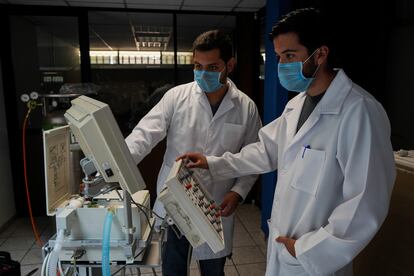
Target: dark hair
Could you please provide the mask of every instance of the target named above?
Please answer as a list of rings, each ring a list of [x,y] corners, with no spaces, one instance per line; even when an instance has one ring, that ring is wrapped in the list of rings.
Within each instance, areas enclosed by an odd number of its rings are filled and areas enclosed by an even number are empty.
[[[219,49],[220,53],[220,57],[223,61],[227,63],[233,56],[233,52],[232,43],[230,37],[221,31],[219,30],[210,30],[199,35],[195,40],[193,44],[193,55],[196,50],[199,51],[209,51],[215,49]]]
[[[309,54],[313,52],[319,47],[324,45],[329,47],[330,51],[328,58],[328,64],[331,68],[335,67],[338,62],[333,44],[333,40],[331,36],[331,32],[329,30],[330,24],[326,16],[323,15],[318,9],[312,8],[305,8],[301,9],[298,9],[285,15],[273,26],[272,31],[269,35],[269,38],[273,41],[278,35],[292,32],[297,34],[300,43],[306,47]]]

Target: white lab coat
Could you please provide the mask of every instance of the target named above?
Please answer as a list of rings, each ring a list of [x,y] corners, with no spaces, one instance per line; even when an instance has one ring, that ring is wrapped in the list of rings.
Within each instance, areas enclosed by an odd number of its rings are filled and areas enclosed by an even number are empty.
[[[243,148],[241,152],[234,155],[226,153],[223,158],[213,157],[207,158],[211,174],[219,179],[229,177],[268,172],[278,168],[278,178],[269,226],[269,233],[266,275],[352,275],[352,259],[363,249],[376,233],[386,216],[395,175],[393,153],[390,141],[390,125],[385,112],[382,107],[370,94],[354,83],[340,70],[315,109],[296,134],[297,124],[306,95],[302,93],[291,100],[280,117],[261,129],[259,133],[260,141]],[[295,246],[297,259],[290,255],[283,244],[279,244],[274,240],[280,235],[297,239]]]
[[[258,141],[258,132],[262,125],[256,106],[250,98],[239,90],[232,81],[228,79],[229,88],[220,105],[214,117],[207,97],[195,82],[178,86],[168,91],[160,101],[138,124],[125,140],[136,162],[139,163],[151,150],[155,145],[167,136],[167,145],[162,166],[159,173],[157,183],[157,195],[162,190],[165,181],[176,158],[188,151],[202,152],[207,155],[215,155],[220,156],[227,151],[236,153],[245,145]],[[200,170],[200,180],[212,196],[214,200],[220,204],[226,194],[230,191],[235,191],[244,199],[258,177],[253,175],[244,177],[213,182],[208,171]],[[223,223],[225,242],[225,249],[215,255],[206,244],[194,249],[193,256],[198,260],[223,257],[229,255],[232,249],[232,240],[234,225],[234,215],[223,219]],[[165,211],[161,202],[157,200],[154,207],[155,211],[164,217]]]

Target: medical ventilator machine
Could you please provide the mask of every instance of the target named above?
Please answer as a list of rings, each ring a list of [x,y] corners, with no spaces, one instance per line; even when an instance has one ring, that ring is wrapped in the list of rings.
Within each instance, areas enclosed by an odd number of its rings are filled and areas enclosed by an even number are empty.
[[[132,157],[111,111],[108,105],[85,96],[81,96],[71,101],[72,107],[66,111],[65,117],[69,125],[43,132],[44,148],[47,210],[48,216],[56,216],[56,233],[43,248],[44,258],[41,274],[46,275],[68,275],[67,271],[77,274],[76,264],[103,268],[97,275],[110,275],[110,264],[136,264],[142,261],[151,243],[154,221],[150,207],[150,197],[143,180]],[[186,168],[185,161],[178,161],[174,165],[166,182],[166,186],[160,195],[160,200],[164,203],[168,215],[164,221],[169,224],[175,224],[182,234],[186,236],[191,244],[196,247],[206,242],[214,252],[224,249],[224,241],[220,210],[205,190],[192,170]],[[77,194],[80,188],[71,186],[69,154],[74,141],[79,144],[85,156],[80,163],[85,176],[81,185],[83,189],[82,195]],[[62,261],[66,266],[66,272],[61,266]]]

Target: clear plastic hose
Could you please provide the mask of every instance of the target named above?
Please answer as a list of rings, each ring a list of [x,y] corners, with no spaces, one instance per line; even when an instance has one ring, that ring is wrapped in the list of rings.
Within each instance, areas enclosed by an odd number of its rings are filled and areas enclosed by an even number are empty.
[[[60,229],[57,235],[57,236],[55,245],[52,252],[48,253],[50,254],[48,262],[48,266],[47,268],[48,272],[47,275],[51,276],[55,276],[57,275],[57,271],[59,258],[59,254],[61,250],[64,237],[64,230]]]

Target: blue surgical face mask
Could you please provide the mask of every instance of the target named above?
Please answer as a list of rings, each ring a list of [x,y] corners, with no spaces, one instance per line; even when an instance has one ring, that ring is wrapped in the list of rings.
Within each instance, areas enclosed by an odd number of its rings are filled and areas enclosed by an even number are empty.
[[[308,89],[312,82],[316,78],[314,78],[319,68],[319,64],[311,78],[308,78],[303,75],[303,66],[314,54],[318,49],[316,49],[304,62],[278,63],[278,74],[279,80],[282,86],[286,89],[290,91],[300,92],[304,92]]]
[[[224,86],[224,84],[220,82],[221,74],[223,72],[216,72],[201,70],[194,70],[194,78],[197,83],[204,93],[211,93],[216,91]]]

